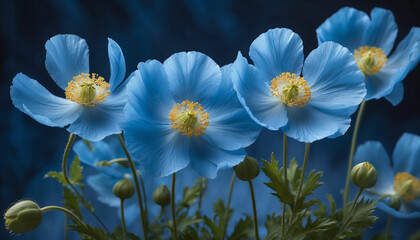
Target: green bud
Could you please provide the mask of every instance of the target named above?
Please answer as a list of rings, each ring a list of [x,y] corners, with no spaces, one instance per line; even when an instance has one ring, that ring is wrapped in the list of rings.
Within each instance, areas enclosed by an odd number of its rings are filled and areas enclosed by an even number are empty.
[[[368,162],[362,162],[353,167],[350,174],[351,179],[355,185],[361,188],[368,188],[372,187],[376,184],[377,178],[377,172],[375,168]]]
[[[163,207],[169,204],[171,199],[170,192],[166,185],[160,185],[154,190],[153,195],[153,201],[157,204]]]
[[[17,233],[24,233],[32,231],[40,225],[42,221],[42,212],[38,205],[34,201],[24,200],[14,204],[13,206],[8,209],[4,215],[5,223],[6,228],[12,232]]]
[[[114,185],[113,190],[114,195],[118,197],[123,200],[131,198],[134,194],[135,190],[134,188],[134,184],[129,179],[125,178],[120,180]]]
[[[233,167],[234,170],[238,178],[243,181],[249,181],[255,178],[259,175],[260,171],[260,167],[256,159],[252,158],[253,157],[246,156],[244,160],[244,161]]]
[[[390,207],[394,208],[395,210],[399,211],[399,210],[401,206],[401,198],[398,196],[392,196],[391,199]]]

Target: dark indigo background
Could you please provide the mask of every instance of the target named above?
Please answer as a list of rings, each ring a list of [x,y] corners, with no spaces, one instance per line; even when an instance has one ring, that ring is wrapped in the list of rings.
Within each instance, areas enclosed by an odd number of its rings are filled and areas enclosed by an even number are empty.
[[[12,106],[9,91],[12,79],[17,73],[22,72],[37,80],[48,89],[59,96],[64,95],[51,79],[44,67],[45,53],[44,44],[48,38],[60,33],[76,34],[86,39],[90,49],[90,70],[106,77],[110,75],[107,52],[107,37],[113,38],[122,48],[127,64],[127,73],[134,71],[138,62],[153,58],[163,61],[175,52],[192,50],[204,52],[222,66],[235,60],[238,49],[247,56],[249,45],[257,36],[271,28],[280,27],[290,28],[301,36],[304,42],[304,50],[306,55],[317,46],[315,30],[325,19],[342,7],[351,6],[367,12],[376,6],[393,10],[399,29],[397,43],[407,34],[412,26],[420,26],[420,2],[416,0],[400,1],[340,1],[334,0],[302,1],[282,0],[278,1],[222,0],[211,0],[207,1],[193,0],[116,1],[70,0],[63,1],[51,0],[38,1],[32,0],[0,0],[0,135],[0,211],[4,211],[10,203],[23,198],[34,199],[43,206],[47,204],[60,205],[60,186],[50,179],[41,179],[47,171],[60,169],[61,156],[68,133],[63,129],[46,127],[36,122]],[[404,80],[405,90],[404,100],[398,107],[392,107],[386,100],[369,101],[360,131],[359,144],[369,140],[381,140],[390,154],[402,132],[420,133],[420,67],[416,67]],[[312,144],[309,167],[325,171],[323,179],[326,184],[315,193],[324,200],[326,192],[332,192],[338,201],[343,201],[337,191],[344,187],[345,172],[352,128],[345,136],[332,140],[324,140]],[[32,233],[12,237],[0,226],[0,239],[62,239],[63,223],[61,213],[47,213],[41,227]],[[249,148],[249,153],[258,158],[268,158],[271,150],[281,156],[281,132],[271,132],[264,130],[255,144]],[[399,239],[406,239],[408,234],[420,228],[419,219],[410,221],[394,219],[392,233]],[[291,141],[290,153],[302,161],[303,144]],[[385,224],[384,214],[377,210],[378,215],[382,217],[368,234],[382,230]],[[222,184],[216,187],[227,192],[227,184]],[[94,202],[98,210],[104,209],[104,205]],[[108,213],[100,211],[99,215],[106,219]],[[264,200],[260,197],[258,204],[264,204]],[[114,208],[108,214],[116,214]],[[240,191],[249,191],[244,187]],[[96,196],[90,195],[91,200]]]

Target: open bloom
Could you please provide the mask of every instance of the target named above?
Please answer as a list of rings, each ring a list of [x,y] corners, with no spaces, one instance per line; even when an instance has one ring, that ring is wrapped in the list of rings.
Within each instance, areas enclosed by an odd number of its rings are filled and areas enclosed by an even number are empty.
[[[400,103],[403,97],[403,86],[402,81],[405,77],[418,63],[420,59],[420,28],[414,26],[409,33],[399,44],[392,54],[390,54],[393,47],[398,30],[394,17],[391,11],[380,8],[374,8],[371,12],[371,18],[365,13],[352,8],[346,7],[341,9],[329,18],[316,30],[318,38],[320,44],[326,41],[334,41],[348,48],[352,52],[359,67],[366,76],[366,85],[367,91],[366,100],[377,99],[384,97],[395,106]]]
[[[393,162],[392,164],[385,149],[380,142],[373,141],[369,141],[358,147],[354,160],[356,164],[362,162],[368,161],[376,168],[378,177],[377,182],[375,186],[365,191],[367,197],[374,199],[381,197],[385,200],[377,203],[378,208],[398,218],[420,218],[420,136],[412,134],[406,133],[401,136],[397,143],[392,156]]]
[[[45,65],[50,75],[57,85],[65,91],[65,98],[58,97],[52,94],[35,80],[21,73],[14,77],[10,92],[13,103],[17,108],[42,124],[53,127],[64,127],[68,125],[68,131],[90,141],[98,141],[107,136],[121,132],[118,121],[122,116],[122,111],[126,101],[124,92],[125,62],[123,54],[118,44],[111,39],[108,39],[108,50],[111,72],[109,83],[97,74],[89,72],[89,51],[86,41],[75,35],[56,35],[47,41],[45,47],[47,51]]]
[[[281,129],[288,136],[303,142],[312,142],[327,137],[336,137],[344,134],[350,125],[350,117],[362,100],[366,93],[363,75],[356,65],[350,52],[340,45],[332,42],[324,43],[310,53],[303,66],[303,47],[301,38],[289,29],[272,29],[260,35],[251,45],[249,54],[255,66],[249,65],[246,59],[239,53],[231,68],[231,78],[239,99],[252,118],[262,126],[272,130]]]
[[[242,161],[245,155],[243,148],[254,142],[261,128],[251,120],[239,102],[231,82],[227,76],[227,66],[221,69],[210,57],[198,52],[183,52],[172,55],[163,64],[155,60],[151,60],[140,64],[127,85],[127,96],[128,102],[124,111],[126,120],[122,123],[128,149],[136,160],[140,162],[149,173],[155,176],[166,176],[186,167],[188,164],[202,176],[210,178],[216,177],[218,169],[225,167],[231,167]]]

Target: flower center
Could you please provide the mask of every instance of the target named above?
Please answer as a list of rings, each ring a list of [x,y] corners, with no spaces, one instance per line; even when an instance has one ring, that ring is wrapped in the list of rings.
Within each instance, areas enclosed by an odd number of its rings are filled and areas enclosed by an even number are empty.
[[[358,49],[354,50],[354,57],[360,70],[367,76],[375,74],[386,64],[387,58],[383,51],[379,48],[366,46],[363,46]]]
[[[194,102],[187,100],[180,103],[175,104],[169,115],[169,119],[172,121],[171,126],[179,132],[189,137],[196,136],[204,135],[204,132],[209,124],[208,117],[209,119],[209,115],[198,102]]]
[[[406,201],[410,201],[417,198],[420,194],[420,182],[417,178],[406,172],[400,172],[395,175],[394,180],[394,185],[393,187],[394,189],[400,197]]]
[[[72,81],[68,82],[68,86],[65,90],[65,94],[67,99],[69,99],[74,102],[88,106],[95,106],[99,103],[105,101],[105,98],[110,95],[110,87],[109,83],[105,82],[103,77],[101,77],[94,73],[90,74],[83,73],[79,75],[74,77]]]
[[[306,105],[311,98],[310,86],[307,86],[307,81],[302,77],[296,76],[296,74],[292,74],[289,72],[285,72],[272,79],[270,87],[272,95],[279,97],[282,102],[290,107],[295,106],[302,107]]]

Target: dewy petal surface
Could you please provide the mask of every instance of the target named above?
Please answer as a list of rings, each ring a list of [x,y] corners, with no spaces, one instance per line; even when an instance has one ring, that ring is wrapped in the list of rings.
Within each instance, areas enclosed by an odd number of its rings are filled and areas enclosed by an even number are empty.
[[[285,28],[271,29],[256,38],[251,45],[249,54],[256,68],[263,73],[264,79],[262,79],[269,83],[272,79],[284,72],[294,73],[300,75],[303,63],[304,56],[303,51],[303,46],[301,38],[291,30]]]
[[[374,8],[371,12],[371,22],[365,34],[365,41],[367,46],[374,46],[379,48],[383,51],[385,55],[388,55],[391,51],[394,45],[395,40],[397,36],[398,30],[397,23],[396,25],[395,19],[391,11],[385,9],[379,8]]]
[[[110,65],[110,69],[111,73],[109,81],[110,87],[111,92],[115,89],[121,84],[124,79],[126,71],[125,59],[120,47],[115,41],[110,38],[108,38],[108,52]]]
[[[404,133],[400,138],[397,143],[394,150],[393,155],[393,160],[395,173],[400,172],[407,172],[415,177],[420,178],[420,136],[408,133]]]
[[[318,27],[316,31],[318,39],[318,43],[320,44],[327,41],[333,41],[342,45],[348,48],[352,52],[361,46],[365,45],[364,39],[364,35],[369,26],[370,22],[369,16],[365,13],[356,9],[348,7],[344,7],[330,17],[326,20]]]
[[[89,51],[88,46],[85,40],[75,35],[68,34],[64,35],[59,34],[53,37],[46,42],[45,47],[47,52],[46,56],[45,65],[48,72],[57,85],[64,90],[68,85],[69,81],[73,80],[73,77],[80,75],[82,73],[89,73]]]
[[[69,100],[52,95],[52,94],[35,80],[21,73],[19,73],[14,77],[10,91],[12,101],[15,107],[32,117],[35,120],[42,124],[53,127],[63,127],[75,121],[81,113],[83,109],[80,105]]]
[[[239,100],[251,117],[255,121],[262,126],[272,130],[277,130],[287,123],[286,107],[280,99],[272,95],[268,83],[262,79],[262,74],[253,66],[248,64],[247,60],[239,52],[236,60],[231,66],[231,77],[233,84],[238,96]]]

